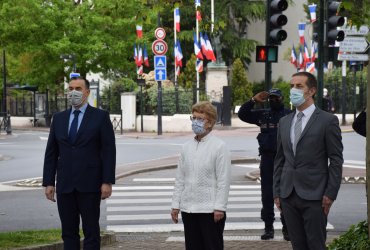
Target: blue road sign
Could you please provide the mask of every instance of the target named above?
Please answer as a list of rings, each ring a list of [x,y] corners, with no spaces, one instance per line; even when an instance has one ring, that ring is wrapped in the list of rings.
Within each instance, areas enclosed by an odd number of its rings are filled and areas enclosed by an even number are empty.
[[[166,69],[166,56],[154,56],[154,65],[155,69]]]
[[[155,69],[155,80],[157,81],[161,81],[166,80],[166,69]]]

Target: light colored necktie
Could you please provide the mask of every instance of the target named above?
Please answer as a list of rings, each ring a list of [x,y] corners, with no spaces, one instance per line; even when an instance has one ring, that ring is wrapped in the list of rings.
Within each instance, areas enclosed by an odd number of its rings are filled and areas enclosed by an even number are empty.
[[[297,115],[297,119],[295,123],[294,130],[294,143],[293,147],[294,155],[296,152],[296,148],[297,144],[302,132],[302,117],[305,115],[301,112],[300,111]]]

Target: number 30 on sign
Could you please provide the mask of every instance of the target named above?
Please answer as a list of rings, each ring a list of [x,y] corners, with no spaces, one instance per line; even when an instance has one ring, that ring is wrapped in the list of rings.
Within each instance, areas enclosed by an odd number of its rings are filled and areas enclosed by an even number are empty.
[[[165,55],[168,49],[168,46],[166,42],[162,40],[158,40],[160,39],[156,40],[152,43],[152,50],[155,55]]]

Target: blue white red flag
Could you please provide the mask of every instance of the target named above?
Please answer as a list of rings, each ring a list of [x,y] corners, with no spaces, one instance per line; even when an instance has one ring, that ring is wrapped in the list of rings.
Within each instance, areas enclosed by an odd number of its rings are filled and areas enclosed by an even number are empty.
[[[316,9],[317,5],[313,3],[314,4],[312,4],[308,6],[309,8],[310,16],[311,20],[311,24],[312,23],[316,21]]]
[[[181,72],[180,67],[181,66],[177,66],[176,69],[175,75],[176,74],[178,76],[179,76]]]
[[[149,60],[146,48],[146,45],[144,45],[144,65],[147,67],[149,67]]]
[[[201,21],[202,19],[200,10],[197,10],[196,13],[196,20]]]
[[[290,62],[297,68],[297,57],[296,52],[294,47],[294,43],[293,45],[292,49],[291,54]]]
[[[183,56],[180,44],[181,43],[177,40],[176,44],[175,45],[175,60],[176,66],[178,66],[182,67],[182,62]]]
[[[310,56],[310,55],[306,42],[304,42],[304,56],[303,54],[304,60],[306,63],[311,61]]]
[[[139,39],[143,37],[143,35],[142,26],[140,25],[136,25],[136,30],[137,36]]]
[[[142,75],[143,73],[143,65],[142,65],[138,67],[137,68],[137,75]]]
[[[196,61],[196,71],[200,73],[201,72],[203,72],[203,61],[198,59]]]
[[[298,64],[298,68],[302,70],[302,68],[304,72],[305,70],[305,63],[302,53],[303,55],[302,51],[302,47],[300,47],[299,59]]]
[[[206,54],[207,59],[212,61],[214,62],[216,61],[216,57],[213,50],[211,43],[206,33],[204,35],[204,39],[206,43],[207,52],[207,56]]]
[[[304,45],[305,37],[304,39],[305,27],[305,23],[298,23],[298,32],[300,40],[300,42],[303,46]]]
[[[207,55],[207,49],[206,42],[203,36],[202,32],[200,32],[199,35],[200,40],[201,50],[203,54],[204,55],[205,55],[208,60]]]
[[[134,45],[134,56],[135,64],[138,65],[138,53],[137,48],[135,42]]]
[[[317,50],[316,45],[314,41],[311,41],[311,62],[314,62],[316,60],[317,56]]]
[[[175,8],[175,16],[174,14],[175,18],[175,23],[176,31],[179,32],[180,32],[180,13],[179,8]]]
[[[194,34],[194,52],[197,58],[199,59],[203,59],[203,55],[202,55],[198,40],[197,41],[197,37],[195,33]]]
[[[139,44],[137,49],[138,51],[138,57],[137,64],[138,66],[142,66],[143,62],[143,52],[141,47],[140,46]]]
[[[306,65],[306,72],[313,73],[315,72],[315,63],[313,62],[308,62]]]

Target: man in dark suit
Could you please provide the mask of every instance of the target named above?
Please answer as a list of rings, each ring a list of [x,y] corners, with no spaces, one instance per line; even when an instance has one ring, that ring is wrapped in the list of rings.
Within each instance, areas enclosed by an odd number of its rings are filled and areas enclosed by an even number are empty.
[[[312,74],[305,72],[298,72],[292,76],[290,96],[291,103],[296,107],[296,111],[280,119],[277,140],[277,153],[274,163],[274,198],[275,204],[284,214],[293,249],[300,250],[325,250],[327,217],[331,206],[337,195],[341,184],[343,160],[343,149],[341,133],[338,119],[335,115],[323,111],[315,106],[313,98],[317,90],[317,80]]]
[[[55,202],[54,194],[57,194],[57,203],[62,229],[62,238],[64,242],[64,249],[69,250],[80,249],[79,223],[81,216],[84,236],[84,249],[100,249],[100,228],[99,223],[101,199],[110,197],[115,179],[116,152],[114,131],[109,116],[108,112],[88,106],[87,99],[90,92],[88,80],[73,77],[69,83],[68,98],[71,104],[71,108],[62,112],[56,113],[53,118],[45,154],[43,174],[43,182],[46,198]]]

